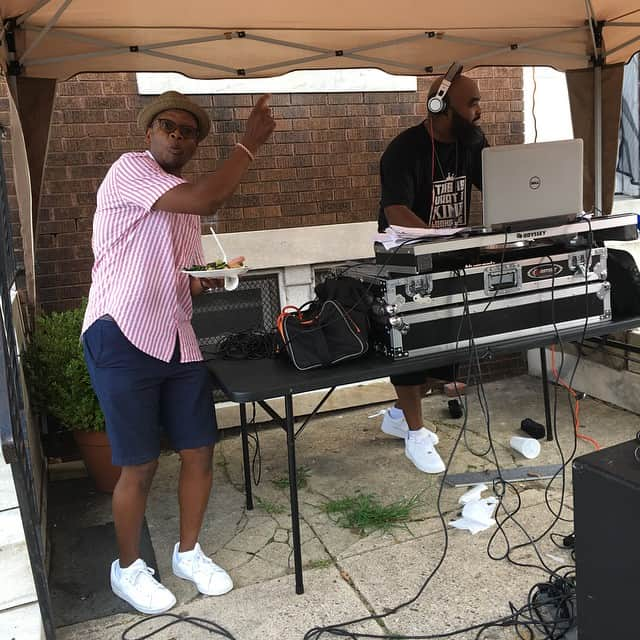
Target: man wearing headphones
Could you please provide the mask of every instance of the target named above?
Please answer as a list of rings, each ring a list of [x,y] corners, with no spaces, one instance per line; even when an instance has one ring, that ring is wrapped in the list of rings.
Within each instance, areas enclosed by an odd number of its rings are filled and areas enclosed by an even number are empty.
[[[427,117],[423,122],[404,131],[393,139],[382,156],[380,165],[381,197],[379,216],[379,230],[383,231],[391,224],[412,227],[455,227],[468,225],[472,185],[482,188],[481,151],[488,144],[479,124],[481,115],[479,90],[475,80],[461,75],[462,65],[454,62],[445,75],[435,81],[430,90],[427,103]],[[390,376],[398,397],[395,406],[385,411],[382,426],[383,432],[405,439],[405,453],[418,469],[427,473],[439,473],[445,470],[445,466],[435,447],[439,436],[424,427],[421,402],[427,377],[451,380],[455,378],[453,366],[409,374]]]

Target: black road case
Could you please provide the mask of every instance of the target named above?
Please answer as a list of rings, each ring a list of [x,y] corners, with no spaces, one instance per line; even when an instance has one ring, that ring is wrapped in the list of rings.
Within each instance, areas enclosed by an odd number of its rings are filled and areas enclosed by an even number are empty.
[[[426,311],[435,307],[462,303],[465,297],[470,301],[483,300],[510,295],[519,294],[555,287],[583,284],[587,281],[604,281],[607,277],[607,248],[595,248],[591,250],[580,250],[503,262],[498,262],[468,267],[463,270],[416,274],[394,274],[375,264],[353,264],[345,271],[344,275],[361,281],[367,285],[377,304],[385,307],[384,311],[389,315],[414,311]]]
[[[476,345],[528,336],[543,331],[580,327],[586,322],[590,326],[611,320],[610,286],[608,282],[595,281],[557,288],[553,287],[529,293],[503,297],[492,297],[480,301],[441,307],[430,310],[377,316],[373,329],[373,347],[394,359],[426,355],[456,348],[465,349],[471,347],[470,338],[474,339]]]

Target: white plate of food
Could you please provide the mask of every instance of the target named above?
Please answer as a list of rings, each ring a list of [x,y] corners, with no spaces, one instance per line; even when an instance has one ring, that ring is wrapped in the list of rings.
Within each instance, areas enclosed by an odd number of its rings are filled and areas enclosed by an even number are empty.
[[[206,265],[196,265],[182,269],[182,272],[197,278],[208,278],[221,279],[227,277],[236,277],[245,273],[250,269],[246,265],[234,267],[230,267],[226,266],[226,263],[210,263]]]

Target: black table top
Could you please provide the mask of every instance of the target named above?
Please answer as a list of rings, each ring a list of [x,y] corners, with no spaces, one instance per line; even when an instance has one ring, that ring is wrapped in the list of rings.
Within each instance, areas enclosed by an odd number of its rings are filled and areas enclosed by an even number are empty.
[[[364,357],[343,363],[333,367],[299,371],[285,358],[254,360],[233,360],[213,359],[207,361],[207,367],[221,388],[231,400],[240,403],[262,400],[369,380],[438,367],[444,365],[468,360],[469,350],[460,348],[456,351],[450,350],[425,356],[413,357],[394,361],[381,354],[373,352]],[[546,346],[558,342],[558,337],[554,331],[548,331],[529,336],[500,341],[486,345],[479,345],[477,349],[484,359],[494,354],[515,352]],[[588,327],[585,333],[582,326],[557,331],[563,342],[578,341],[585,337],[601,336],[640,327],[640,317],[612,321]]]

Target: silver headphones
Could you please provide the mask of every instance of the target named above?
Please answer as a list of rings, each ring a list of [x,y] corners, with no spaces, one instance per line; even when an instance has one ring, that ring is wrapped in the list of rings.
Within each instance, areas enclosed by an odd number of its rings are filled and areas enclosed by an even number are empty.
[[[462,72],[463,66],[461,63],[453,62],[444,77],[436,93],[427,100],[427,109],[429,113],[435,115],[443,113],[446,111],[448,104],[446,99],[446,95],[454,79]]]

